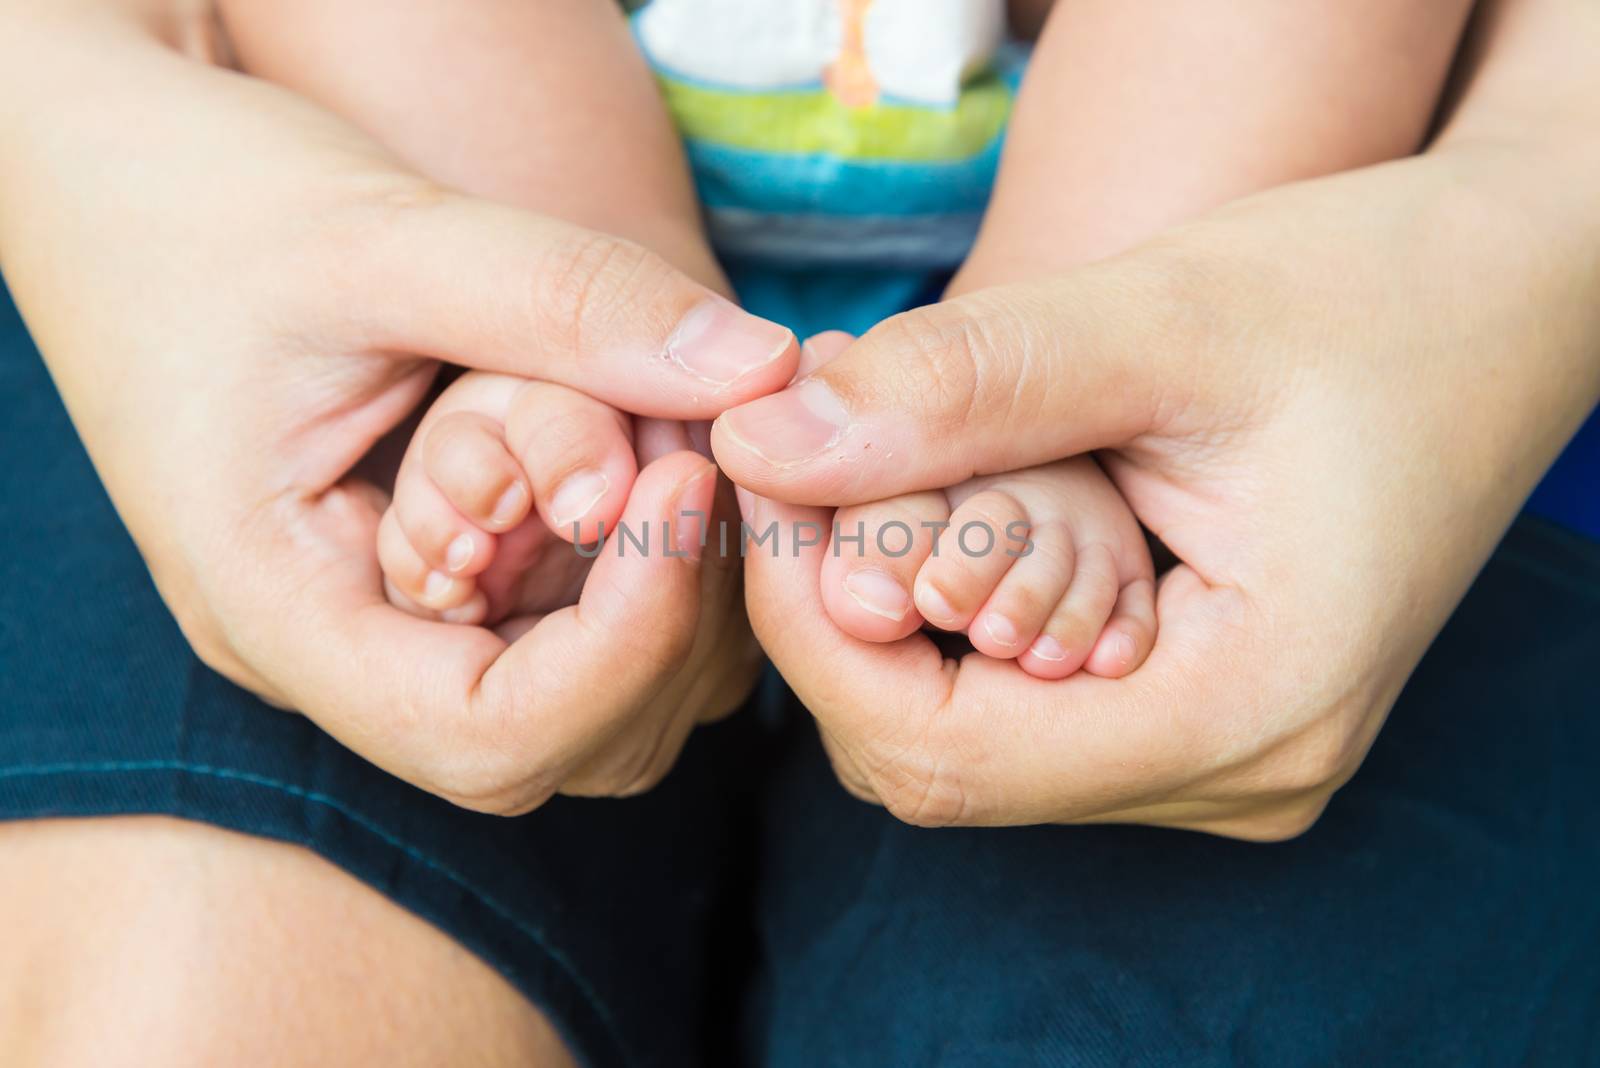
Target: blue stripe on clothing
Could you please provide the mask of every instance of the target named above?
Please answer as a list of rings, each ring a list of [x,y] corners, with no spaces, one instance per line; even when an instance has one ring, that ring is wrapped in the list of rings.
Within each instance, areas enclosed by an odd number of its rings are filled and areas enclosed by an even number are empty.
[[[708,208],[744,208],[785,215],[822,214],[845,216],[922,216],[981,212],[987,204],[1000,159],[1003,137],[997,137],[984,151],[968,159],[944,162],[853,161],[830,155],[782,155],[692,141],[686,146],[700,196]],[[759,203],[752,203],[751,190],[760,190]]]

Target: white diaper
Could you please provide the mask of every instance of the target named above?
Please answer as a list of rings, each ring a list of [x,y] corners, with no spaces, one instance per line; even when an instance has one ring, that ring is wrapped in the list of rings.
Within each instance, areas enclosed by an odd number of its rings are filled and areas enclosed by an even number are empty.
[[[860,46],[880,93],[886,99],[937,107],[955,106],[967,77],[990,60],[1004,37],[1005,15],[1003,0],[652,0],[635,21],[643,45],[656,62],[674,74],[724,87],[759,91],[818,84],[846,47],[851,19],[859,19]]]

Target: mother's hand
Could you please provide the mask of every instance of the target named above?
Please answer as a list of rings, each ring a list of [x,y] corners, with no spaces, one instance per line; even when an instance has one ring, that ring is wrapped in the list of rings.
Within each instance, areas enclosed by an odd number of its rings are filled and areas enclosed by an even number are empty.
[[[1149,662],[1125,680],[1036,681],[1009,664],[975,656],[950,665],[924,636],[881,647],[850,640],[830,624],[817,599],[821,547],[753,552],[746,576],[756,634],[818,720],[842,780],[914,823],[1141,822],[1267,840],[1303,831],[1360,762],[1402,686],[1536,480],[1600,395],[1600,156],[1591,133],[1600,121],[1600,10],[1575,0],[1507,0],[1484,12],[1488,47],[1446,132],[1425,156],[1254,197],[1126,256],[1055,279],[982,292],[886,321],[800,387],[726,413],[713,431],[718,459],[737,483],[772,500],[745,498],[753,527],[825,518],[805,506],[881,498],[1096,449],[1139,517],[1180,558],[1159,589],[1160,636]]]
[[[385,604],[373,548],[380,493],[349,472],[423,397],[439,360],[562,381],[631,411],[675,419],[704,418],[789,380],[797,355],[784,330],[746,315],[635,245],[442,190],[407,171],[357,131],[286,92],[182,56],[181,46],[203,47],[203,32],[153,11],[177,5],[72,0],[58,4],[0,3],[7,30],[0,40],[0,254],[12,288],[101,475],[184,631],[206,662],[272,701],[301,709],[352,748],[399,775],[457,802],[500,812],[531,808],[554,791],[629,792],[660,777],[696,714],[724,712],[743,696],[756,665],[736,607],[738,569],[656,552],[600,559],[577,606],[552,613],[512,644],[489,631],[415,621]],[[639,476],[626,520],[654,531],[712,503],[713,468],[681,452],[658,460]]]

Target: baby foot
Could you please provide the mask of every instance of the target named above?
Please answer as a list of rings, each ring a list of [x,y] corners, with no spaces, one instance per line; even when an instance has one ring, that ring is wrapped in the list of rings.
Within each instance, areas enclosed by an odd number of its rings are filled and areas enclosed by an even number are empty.
[[[1082,457],[1012,473],[978,478],[947,491],[915,494],[837,511],[834,543],[822,568],[823,600],[832,618],[845,632],[870,641],[896,641],[927,623],[944,630],[965,632],[977,651],[998,659],[1015,659],[1026,672],[1044,679],[1064,678],[1081,668],[1101,677],[1120,677],[1138,668],[1155,640],[1154,571],[1142,533],[1122,497],[1093,460]]]
[[[443,392],[424,417],[401,464],[392,501],[378,528],[378,553],[389,599],[397,606],[426,618],[467,624],[495,623],[513,611],[546,611],[559,606],[528,603],[522,591],[532,589],[558,600],[563,589],[575,593],[589,562],[564,543],[588,544],[616,526],[637,472],[630,417],[567,387],[498,374],[467,372]]]

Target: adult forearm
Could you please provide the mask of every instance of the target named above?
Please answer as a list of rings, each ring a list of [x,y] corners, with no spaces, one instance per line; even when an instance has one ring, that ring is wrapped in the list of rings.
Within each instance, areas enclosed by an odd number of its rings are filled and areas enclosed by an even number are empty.
[[[1600,308],[1592,298],[1600,286],[1600,146],[1593,134],[1600,126],[1600,68],[1592,60],[1600,51],[1600,8],[1583,0],[1497,0],[1484,6],[1473,44],[1462,64],[1458,101],[1434,148],[1435,159],[1459,179],[1463,194],[1462,237],[1485,245],[1477,261],[1492,266],[1497,251],[1506,258],[1504,278],[1527,295],[1531,306],[1526,345],[1505,348],[1482,371],[1535,394],[1539,405],[1520,428],[1507,425],[1507,447],[1529,454],[1538,474],[1600,398]]]

